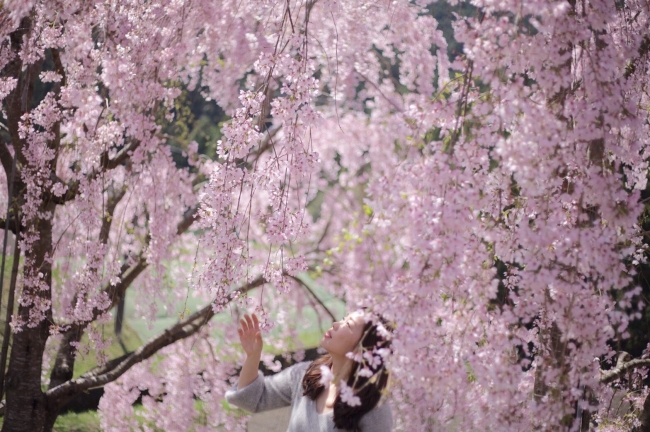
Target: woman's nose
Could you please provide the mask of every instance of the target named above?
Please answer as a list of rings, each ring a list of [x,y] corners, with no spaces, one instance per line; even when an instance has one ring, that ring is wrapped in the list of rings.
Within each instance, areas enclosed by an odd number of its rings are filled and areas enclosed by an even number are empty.
[[[334,330],[337,330],[340,325],[340,323],[338,322],[334,322],[332,326]]]

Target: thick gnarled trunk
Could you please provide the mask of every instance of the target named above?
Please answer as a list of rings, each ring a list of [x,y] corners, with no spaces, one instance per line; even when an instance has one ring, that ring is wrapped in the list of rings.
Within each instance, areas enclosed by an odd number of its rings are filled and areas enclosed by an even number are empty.
[[[25,431],[45,431],[49,408],[44,392],[41,388],[41,373],[42,357],[47,337],[47,328],[45,322],[34,328],[27,328],[21,332],[14,335],[9,367],[6,380],[6,409],[2,432]]]

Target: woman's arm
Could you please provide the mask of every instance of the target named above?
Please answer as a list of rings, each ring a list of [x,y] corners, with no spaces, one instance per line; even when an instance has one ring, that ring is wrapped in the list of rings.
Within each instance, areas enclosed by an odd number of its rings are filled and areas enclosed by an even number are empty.
[[[247,314],[240,321],[241,326],[238,330],[241,344],[246,354],[246,358],[241,369],[237,385],[238,389],[243,389],[255,380],[258,376],[258,371],[263,345],[258,319],[256,315],[252,313],[252,317]]]
[[[257,317],[253,313],[252,317],[246,315],[240,322],[241,326],[238,330],[241,343],[247,355],[241,370],[236,388],[225,393],[226,400],[231,404],[251,412],[258,412],[290,405],[293,397],[294,387],[299,384],[307,365],[306,363],[292,366],[272,376],[265,377],[258,370],[263,345]]]
[[[259,412],[282,407],[290,406],[295,393],[300,391],[300,386],[302,378],[309,363],[305,362],[294,365],[274,375],[266,376],[259,372],[257,378],[245,388],[229,390],[225,395],[229,404],[234,405],[250,412]]]

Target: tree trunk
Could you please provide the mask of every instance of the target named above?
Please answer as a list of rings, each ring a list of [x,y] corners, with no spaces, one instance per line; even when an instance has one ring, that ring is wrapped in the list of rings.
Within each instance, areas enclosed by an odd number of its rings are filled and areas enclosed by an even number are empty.
[[[14,334],[8,371],[6,377],[6,408],[2,432],[24,431],[41,432],[51,430],[59,408],[48,401],[41,387],[42,360],[52,318],[51,307],[46,313],[46,319],[42,320],[35,326],[24,325],[21,331]],[[42,274],[43,282],[51,288],[52,272],[52,263],[48,258],[52,252],[52,221],[42,219],[35,222],[39,239],[33,244],[31,252],[33,269],[25,268],[23,272],[32,271]],[[23,287],[23,295],[39,296],[48,303],[51,299],[51,291],[30,287]],[[18,315],[23,321],[29,323],[34,306],[19,304]],[[54,210],[54,205],[46,202],[41,205],[39,210],[52,214]]]
[[[650,392],[646,398],[644,402],[643,408],[639,416],[639,420],[641,424],[638,428],[636,432],[650,432]]]

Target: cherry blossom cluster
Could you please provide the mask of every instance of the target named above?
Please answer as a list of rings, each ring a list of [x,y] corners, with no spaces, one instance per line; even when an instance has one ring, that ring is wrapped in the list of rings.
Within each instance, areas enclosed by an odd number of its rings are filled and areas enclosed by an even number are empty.
[[[260,226],[242,217],[246,231],[279,246],[292,237],[287,224],[308,201],[286,185],[305,174],[287,162],[309,130],[309,149],[319,156],[318,189],[334,183],[336,189],[324,192],[320,222],[301,230],[327,229],[321,244],[328,252],[314,270],[322,282],[354,304],[372,305],[397,323],[390,367],[396,382],[393,393],[400,428],[409,430],[427,421],[443,428],[449,421],[461,422],[463,428],[548,429],[576,420],[575,403],[594,410],[584,389],[601,389],[597,376],[613,354],[606,341],[625,336],[626,321],[635,317],[621,313],[639,291],[629,288],[633,269],[626,266],[626,257],[643,257],[637,233],[638,191],[645,187],[646,143],[643,103],[645,59],[635,59],[641,42],[639,32],[648,15],[642,5],[628,6],[635,12],[590,3],[586,11],[548,2],[479,4],[480,13],[456,19],[455,38],[465,44],[464,54],[451,61],[436,23],[415,5],[316,4],[309,11],[308,57],[283,57],[273,50],[272,38],[256,62],[261,82],[248,75],[253,89],[276,85],[263,79],[270,74],[282,81],[270,106],[282,129],[269,140],[275,151],[255,160],[257,170],[238,179],[244,192],[230,198],[230,207],[242,197],[261,208],[271,203],[272,213],[259,212]],[[284,247],[270,248],[256,258],[250,247],[244,257],[267,268],[265,275],[283,292]],[[332,102],[315,106],[321,119],[314,125],[310,116],[301,117],[303,89],[317,84]],[[319,70],[319,81],[296,86],[293,80],[305,71]],[[409,90],[404,93],[387,74],[384,63],[399,64],[399,82]],[[637,19],[624,38],[616,24],[629,14]],[[255,131],[255,121],[239,122],[241,138]],[[505,266],[507,276],[501,286],[494,263]],[[593,35],[596,23],[618,29]],[[289,31],[286,12],[272,15]],[[606,293],[614,289],[623,293],[618,302]],[[300,51],[300,37],[286,42]],[[265,102],[269,97],[250,96],[247,100]],[[638,69],[626,78],[631,61]],[[221,180],[233,174],[223,169]],[[250,113],[265,112],[261,105]]]
[[[19,119],[19,138],[9,151],[18,158],[23,185],[21,249],[25,254],[19,301],[27,319],[14,319],[14,330],[29,329],[51,319],[53,334],[77,325],[90,335],[88,348],[73,340],[80,353],[107,347],[97,327],[118,301],[125,283],[137,294],[137,314],[153,322],[160,307],[171,309],[194,294],[223,312],[231,302],[258,309],[266,330],[275,323],[276,333],[267,339],[278,349],[289,349],[304,318],[285,311],[318,302],[300,285],[303,272],[353,307],[368,306],[396,324],[389,353],[381,347],[358,354],[363,378],[386,366],[394,379],[391,396],[398,430],[418,430],[423,423],[444,431],[452,423],[462,430],[551,430],[577,426],[579,410],[591,412],[604,430],[617,422],[604,407],[613,393],[599,378],[615,361],[611,341],[626,337],[628,322],[639,317],[643,307],[633,282],[635,266],[646,258],[637,219],[643,210],[639,192],[648,186],[648,33],[650,10],[645,2],[474,0],[450,21],[462,52],[448,53],[450,42],[431,12],[448,5],[424,1],[171,1],[42,0],[4,3],[0,32],[0,66],[12,62],[10,33],[24,20],[33,21],[17,55],[48,92]],[[206,324],[205,331],[164,349],[158,358],[137,365],[108,387],[101,408],[104,429],[135,429],[141,414],[166,431],[182,430],[206,414],[205,427],[244,428],[219,405],[238,356],[235,327]],[[173,143],[161,125],[175,120],[174,104],[184,88],[197,91],[228,113],[214,161],[198,156],[196,142],[184,149],[191,167],[179,168],[172,157]],[[0,99],[5,100],[20,83],[13,78],[1,78]],[[245,286],[260,275],[271,287],[249,294]],[[132,404],[145,388],[150,393],[137,417]],[[342,399],[357,404],[352,388],[342,388]],[[195,410],[194,397],[205,401],[205,414]]]

